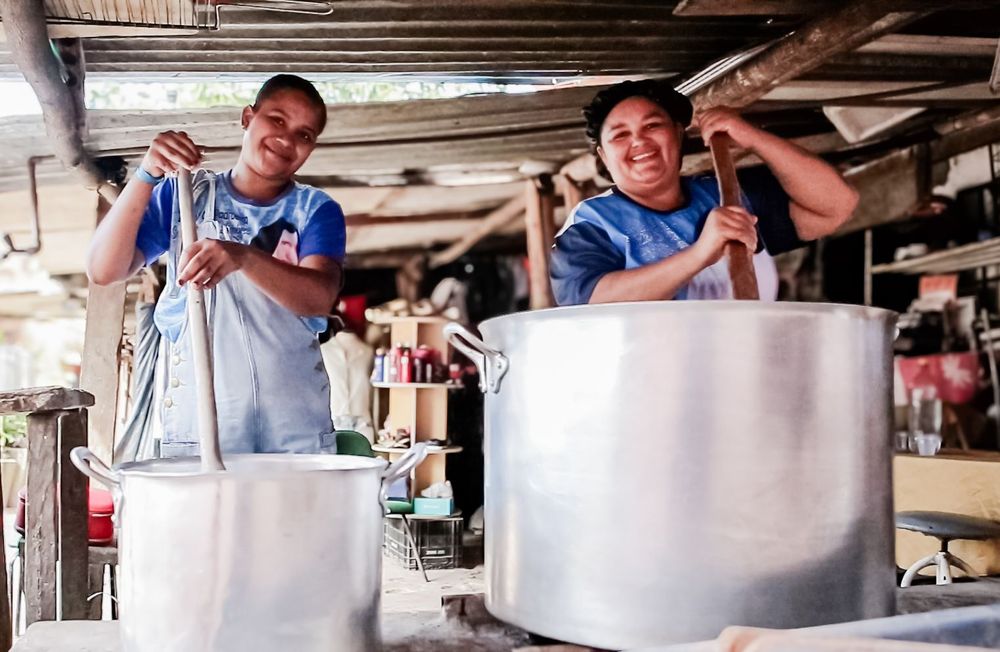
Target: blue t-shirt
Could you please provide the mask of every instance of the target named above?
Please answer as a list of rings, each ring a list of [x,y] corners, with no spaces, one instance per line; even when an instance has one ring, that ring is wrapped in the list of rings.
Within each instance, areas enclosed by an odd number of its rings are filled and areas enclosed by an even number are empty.
[[[616,188],[582,202],[574,209],[556,238],[551,257],[550,272],[554,297],[558,305],[587,304],[599,279],[609,272],[636,268],[660,261],[692,245],[697,239],[711,210],[719,206],[719,195],[716,177],[708,175],[680,179],[687,204],[673,211],[658,211],[639,204]],[[774,176],[764,166],[739,172],[744,207],[759,218],[758,229],[762,246],[773,255],[802,246],[789,215],[789,198]],[[677,292],[675,299],[715,298],[726,295],[729,281],[724,269],[713,266],[703,271]]]
[[[196,176],[195,208],[199,223],[199,236],[241,243],[259,248],[293,265],[310,255],[322,255],[341,262],[344,258],[346,241],[345,220],[340,206],[324,192],[310,186],[295,183],[271,202],[259,202],[242,196],[231,184],[231,171],[217,175],[215,187],[214,220],[204,220],[206,196],[202,173]],[[175,200],[177,181],[172,177],[155,188],[138,231],[136,245],[149,265],[166,252],[179,252],[180,233]],[[177,340],[184,318],[186,292],[163,291],[156,307],[155,320],[158,329],[173,341]],[[326,329],[326,317],[305,318],[310,327],[317,333]],[[175,287],[176,259],[168,261],[168,287]]]

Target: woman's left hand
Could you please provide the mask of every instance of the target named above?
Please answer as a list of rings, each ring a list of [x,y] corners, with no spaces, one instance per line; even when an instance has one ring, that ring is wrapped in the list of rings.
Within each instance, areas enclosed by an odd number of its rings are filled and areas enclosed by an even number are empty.
[[[705,145],[708,146],[712,136],[717,133],[724,133],[729,135],[740,147],[752,149],[757,137],[759,130],[745,120],[734,110],[724,107],[717,107],[700,112],[695,118],[695,124],[699,129]]]
[[[178,266],[181,271],[177,279],[179,286],[191,282],[203,289],[212,289],[225,277],[242,268],[248,254],[249,247],[239,243],[209,239],[203,239],[195,242],[183,252]]]

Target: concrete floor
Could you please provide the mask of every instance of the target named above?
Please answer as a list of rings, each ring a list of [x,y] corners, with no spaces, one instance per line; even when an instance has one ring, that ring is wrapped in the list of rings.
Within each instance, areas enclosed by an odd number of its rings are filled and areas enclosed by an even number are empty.
[[[531,644],[531,638],[524,632],[497,622],[482,610],[476,611],[473,599],[460,618],[447,618],[440,608],[440,597],[457,593],[482,591],[483,567],[429,572],[431,582],[425,582],[419,572],[400,569],[386,559],[383,610],[383,630],[386,652],[510,652]],[[14,649],[18,652],[118,652],[117,622],[71,622],[67,623],[41,623],[33,627]],[[986,578],[973,582],[962,581],[949,586],[920,585],[899,591],[900,612],[906,613],[951,607],[1000,602],[1000,578]]]
[[[441,597],[458,594],[481,594],[484,590],[483,566],[450,570],[428,571],[430,582],[425,582],[419,572],[405,570],[386,558],[383,585],[383,627],[386,643],[386,652],[507,652],[531,644],[532,639],[525,631],[497,622],[486,613],[451,621],[441,613]],[[897,610],[899,615],[968,606],[1000,603],[1000,578],[961,579],[948,586],[936,586],[931,578],[922,578],[912,587],[897,590]]]

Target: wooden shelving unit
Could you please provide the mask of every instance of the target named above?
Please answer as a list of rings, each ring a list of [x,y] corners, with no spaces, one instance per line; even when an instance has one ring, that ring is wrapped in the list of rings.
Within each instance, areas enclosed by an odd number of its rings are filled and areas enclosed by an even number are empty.
[[[447,436],[447,418],[448,392],[457,386],[447,383],[380,383],[372,383],[377,392],[388,392],[388,416],[392,429],[407,428],[411,434],[411,442],[425,442],[432,439],[445,440]],[[442,362],[446,363],[449,359],[449,347],[441,328],[449,321],[439,317],[399,317],[377,322],[388,328],[390,346],[397,344],[407,344],[414,349],[422,344],[435,349],[440,353]],[[461,447],[450,446],[432,448],[426,459],[413,472],[410,485],[411,497],[419,495],[422,489],[446,479],[446,460],[448,454],[461,451]],[[393,448],[375,445],[372,450],[393,460],[406,452],[406,448]]]

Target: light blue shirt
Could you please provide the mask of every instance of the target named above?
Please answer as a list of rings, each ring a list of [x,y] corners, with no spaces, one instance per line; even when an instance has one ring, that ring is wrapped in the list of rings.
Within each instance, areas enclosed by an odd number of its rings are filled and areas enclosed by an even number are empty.
[[[220,443],[224,454],[259,452],[321,452],[334,446],[330,413],[329,380],[322,362],[317,333],[326,329],[326,316],[300,317],[271,299],[239,270],[225,277],[214,289],[206,292],[213,360]],[[230,184],[228,174],[216,175],[202,171],[193,178],[194,202],[199,238],[214,238],[257,247],[292,265],[315,253],[342,261],[346,237],[341,207],[320,190],[296,183],[272,202],[259,203],[241,196]],[[163,414],[164,435],[160,450],[164,456],[197,454],[196,397],[191,350],[187,332],[186,289],[176,285],[181,243],[175,179],[156,188],[137,235],[137,245],[149,264],[167,252],[167,282],[156,306],[155,323],[170,342]]]

